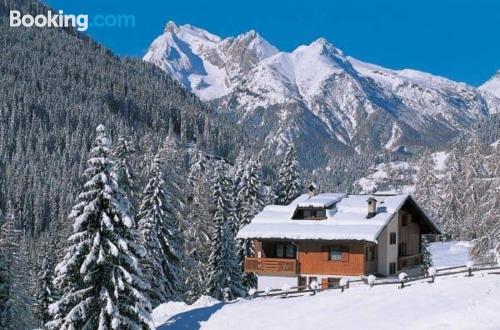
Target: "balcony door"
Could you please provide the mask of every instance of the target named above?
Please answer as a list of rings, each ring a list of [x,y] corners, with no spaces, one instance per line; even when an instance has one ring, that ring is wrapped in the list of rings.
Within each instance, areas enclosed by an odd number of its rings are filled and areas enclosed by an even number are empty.
[[[276,243],[275,246],[275,256],[276,258],[295,259],[296,257],[296,249],[295,245],[288,243]]]

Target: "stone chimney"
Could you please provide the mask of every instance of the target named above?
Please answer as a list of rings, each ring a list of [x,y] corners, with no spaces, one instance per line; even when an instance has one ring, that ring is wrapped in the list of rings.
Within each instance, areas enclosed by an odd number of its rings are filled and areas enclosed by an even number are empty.
[[[369,196],[368,200],[367,198],[368,213],[366,217],[368,219],[374,217],[377,213],[377,201],[373,196]]]
[[[318,194],[318,190],[317,185],[313,182],[311,182],[308,187],[308,192],[309,198],[311,198]]]

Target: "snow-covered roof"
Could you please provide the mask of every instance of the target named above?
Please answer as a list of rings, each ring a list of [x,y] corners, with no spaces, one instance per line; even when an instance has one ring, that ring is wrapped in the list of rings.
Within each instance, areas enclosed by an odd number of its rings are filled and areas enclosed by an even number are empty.
[[[308,195],[303,195],[294,201],[298,207],[329,207],[338,202],[347,195],[343,193],[324,193],[309,198]]]
[[[377,207],[377,215],[367,220],[367,195],[353,195],[325,193],[310,197],[306,194],[300,196],[290,204],[285,206],[271,205],[265,207],[263,211],[257,214],[251,222],[239,231],[238,238],[253,239],[293,239],[297,240],[306,239],[337,240],[362,240],[377,243],[378,236],[410,196],[406,194],[383,196],[375,196],[378,202]],[[292,218],[297,207],[329,207],[335,203],[334,207],[326,209],[327,220],[293,220]]]

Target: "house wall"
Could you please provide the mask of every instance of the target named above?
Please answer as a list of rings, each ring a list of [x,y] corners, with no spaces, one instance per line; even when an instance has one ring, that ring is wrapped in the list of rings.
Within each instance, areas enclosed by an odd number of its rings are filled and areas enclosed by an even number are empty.
[[[298,246],[299,262],[299,270],[300,274],[344,275],[360,275],[364,274],[364,250],[365,244],[361,242],[339,241],[332,242],[324,241],[307,241],[305,242],[300,242]],[[342,254],[342,260],[336,261],[328,260],[328,247],[333,245],[345,247]]]
[[[381,233],[378,238],[378,272],[383,275],[389,275],[389,264],[393,262],[396,263],[397,268],[398,254],[398,235],[399,211],[390,221],[388,225],[384,229]],[[396,244],[390,245],[390,233],[395,231],[396,235]]]
[[[418,223],[409,212],[403,210],[399,212],[399,243],[405,242],[407,246],[407,251],[406,255],[410,256],[412,255],[416,255],[420,253],[420,227]],[[403,217],[407,217],[407,225],[403,226]],[[407,216],[410,215],[410,218]]]
[[[378,245],[375,245],[375,259],[371,261],[366,261],[367,252],[366,250],[369,246],[373,246],[373,244],[366,244],[365,247],[365,264],[364,273],[367,274],[376,273],[378,270],[378,253],[379,255],[378,249]]]
[[[257,290],[264,290],[268,287],[272,289],[281,289],[286,283],[292,287],[298,286],[298,276],[293,276],[275,275],[277,276],[269,275],[257,275]]]

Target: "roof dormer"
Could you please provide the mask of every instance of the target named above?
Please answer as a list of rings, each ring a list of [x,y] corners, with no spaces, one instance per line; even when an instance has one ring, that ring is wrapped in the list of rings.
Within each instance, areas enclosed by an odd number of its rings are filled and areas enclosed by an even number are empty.
[[[323,220],[327,219],[326,213],[326,209],[323,207],[297,207],[292,218],[294,220]]]

